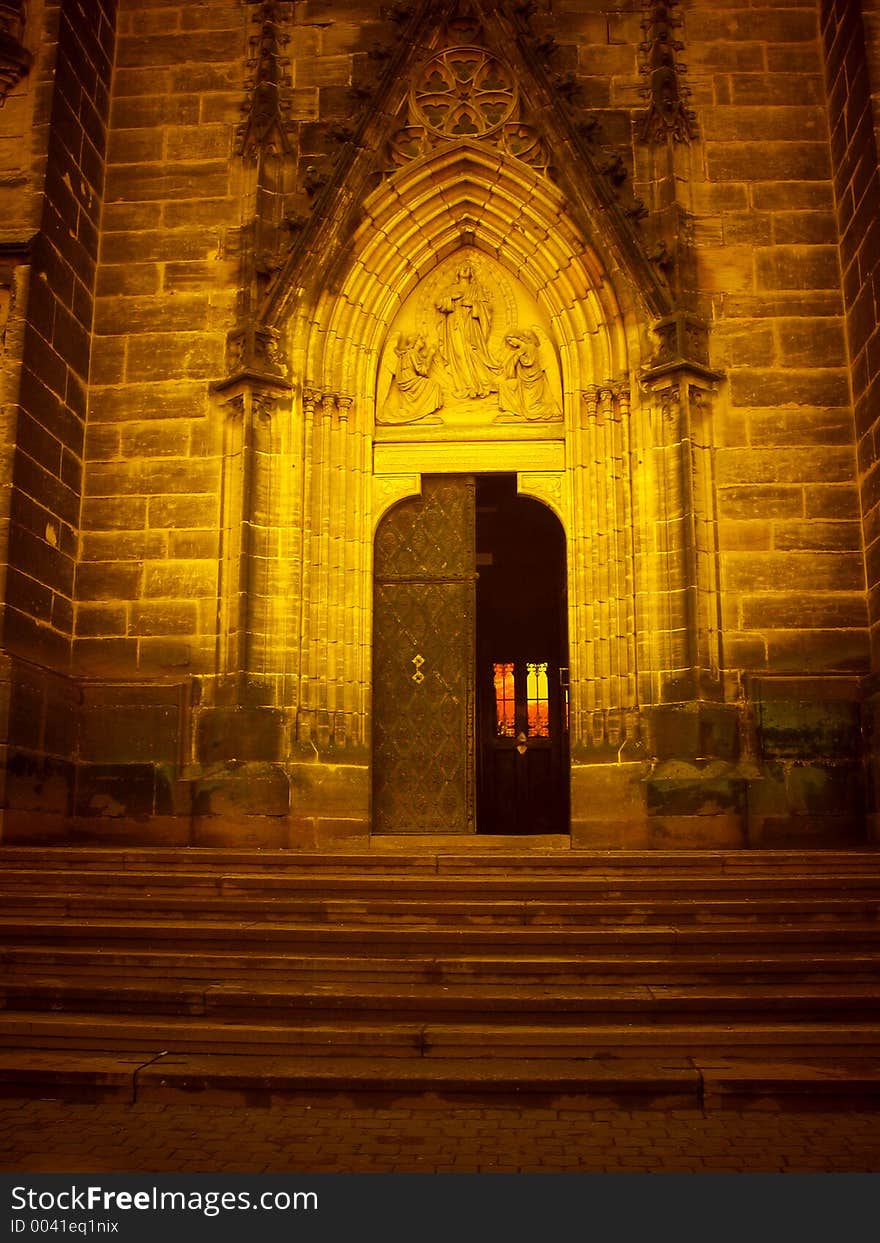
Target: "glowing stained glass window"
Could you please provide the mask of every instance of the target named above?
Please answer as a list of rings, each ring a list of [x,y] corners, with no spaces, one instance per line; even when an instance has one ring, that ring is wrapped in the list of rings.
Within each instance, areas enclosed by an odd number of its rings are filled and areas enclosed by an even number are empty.
[[[527,710],[528,734],[532,737],[549,737],[549,705],[548,666],[547,662],[528,662],[526,666],[527,676]]]
[[[514,663],[494,663],[493,667],[494,675],[494,686],[496,710],[496,731],[498,737],[515,737],[515,686]]]

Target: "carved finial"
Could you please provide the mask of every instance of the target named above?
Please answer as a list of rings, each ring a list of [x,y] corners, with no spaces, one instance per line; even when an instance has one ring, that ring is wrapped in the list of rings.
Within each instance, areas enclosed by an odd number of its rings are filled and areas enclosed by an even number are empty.
[[[287,128],[290,79],[283,50],[290,37],[283,28],[284,7],[275,0],[248,0],[257,7],[253,19],[260,32],[251,38],[251,54],[247,63],[251,78],[248,97],[245,106],[245,120],[238,130],[237,149],[239,154],[253,159],[259,150],[288,150]]]
[[[683,50],[683,44],[674,35],[681,23],[674,13],[680,0],[648,0],[646,13],[642,22],[645,38],[640,47],[642,55],[642,71],[647,81],[642,93],[649,99],[649,105],[641,123],[640,136],[643,141],[657,143],[666,142],[668,138],[681,142],[689,142],[696,135],[695,114],[685,106],[689,91],[682,81],[686,68],[676,57],[676,53]]]
[[[7,96],[28,71],[32,62],[31,55],[24,46],[24,39],[26,16],[24,0],[0,0],[0,107],[4,104]]]

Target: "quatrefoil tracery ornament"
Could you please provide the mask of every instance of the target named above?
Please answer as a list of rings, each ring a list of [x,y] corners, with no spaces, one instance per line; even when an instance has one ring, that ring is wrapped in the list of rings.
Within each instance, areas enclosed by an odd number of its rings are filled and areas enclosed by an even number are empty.
[[[516,85],[510,69],[484,48],[464,46],[440,52],[427,61],[411,93],[411,107],[414,118],[434,133],[447,138],[482,137],[496,132],[513,116],[517,105]]]

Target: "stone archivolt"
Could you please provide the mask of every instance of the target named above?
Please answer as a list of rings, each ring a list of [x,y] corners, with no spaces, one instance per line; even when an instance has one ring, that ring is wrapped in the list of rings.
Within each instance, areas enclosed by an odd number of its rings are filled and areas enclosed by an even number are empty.
[[[633,525],[628,483],[631,461],[628,385],[619,380],[599,406],[610,416],[591,430],[582,395],[599,376],[625,376],[638,341],[638,315],[631,286],[611,278],[596,245],[578,230],[561,189],[522,162],[505,159],[470,138],[404,167],[364,199],[346,270],[312,302],[298,304],[289,325],[290,350],[323,393],[350,393],[353,399],[346,424],[338,429],[308,394],[296,419],[305,445],[302,586],[291,584],[290,597],[301,599],[298,738],[319,746],[321,730],[338,746],[343,725],[348,746],[368,739],[372,592],[370,545],[376,518],[391,504],[418,489],[418,464],[384,476],[373,471],[380,440],[410,436],[421,467],[430,441],[443,442],[439,470],[497,470],[497,452],[511,445],[513,468],[529,474],[528,489],[547,501],[565,522],[569,537],[572,718],[577,737],[594,732],[593,714],[636,706],[631,551]],[[526,433],[560,442],[559,472],[539,474]]]

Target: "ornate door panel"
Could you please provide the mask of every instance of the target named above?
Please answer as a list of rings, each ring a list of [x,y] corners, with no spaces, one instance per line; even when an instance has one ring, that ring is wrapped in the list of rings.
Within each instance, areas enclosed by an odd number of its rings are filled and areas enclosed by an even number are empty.
[[[373,692],[373,828],[376,833],[468,832],[474,829],[473,653],[475,616],[474,481],[471,477],[425,477],[421,497],[401,503],[383,519],[376,534],[374,579]]]

